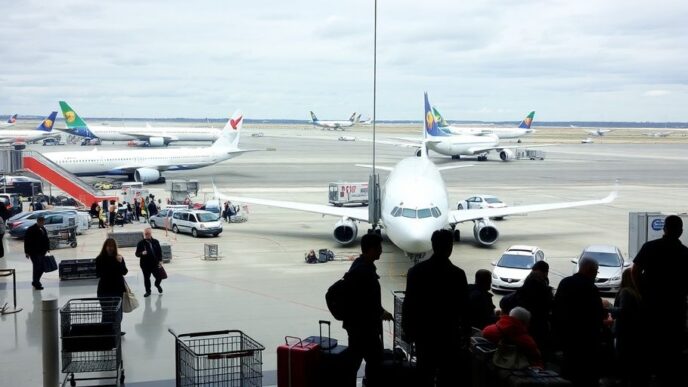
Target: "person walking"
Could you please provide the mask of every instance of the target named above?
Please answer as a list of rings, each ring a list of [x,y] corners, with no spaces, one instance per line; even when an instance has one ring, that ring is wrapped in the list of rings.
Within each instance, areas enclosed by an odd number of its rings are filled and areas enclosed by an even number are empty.
[[[140,257],[140,266],[143,272],[145,291],[144,297],[150,296],[151,292],[151,285],[150,276],[153,275],[155,279],[155,286],[160,294],[164,293],[161,284],[162,280],[159,275],[159,270],[162,266],[162,250],[159,241],[152,237],[152,229],[149,227],[144,230],[144,239],[138,242],[135,253],[135,256]]]
[[[468,286],[465,272],[450,261],[454,241],[452,233],[448,230],[436,230],[431,237],[433,255],[428,259],[417,264],[408,271],[405,297],[402,306],[402,328],[409,341],[416,343],[416,353],[419,376],[419,386],[454,386],[470,374],[470,370],[458,366],[467,355],[460,350],[470,334],[470,325],[468,321]]]
[[[40,280],[44,272],[44,263],[45,257],[50,248],[50,243],[47,232],[44,226],[45,222],[44,216],[40,215],[36,218],[36,223],[27,229],[24,240],[24,251],[27,259],[31,260],[33,268],[32,277],[32,285],[35,290],[44,290]]]
[[[99,255],[95,258],[96,274],[99,279],[97,290],[97,298],[112,297],[122,299],[123,293],[127,291],[124,277],[128,272],[124,258],[118,252],[116,241],[112,238],[107,238],[104,242]],[[103,312],[103,321],[113,321],[115,316],[110,315]],[[122,316],[122,308],[120,303],[118,314],[120,323]],[[102,308],[111,307],[108,303],[101,302]],[[123,336],[126,333],[122,331]]]
[[[632,274],[641,298],[642,337],[647,337],[646,348],[643,352],[644,363],[650,365],[650,372],[656,375],[660,386],[669,386],[688,385],[682,361],[683,357],[682,352],[686,346],[686,320],[688,285],[683,276],[688,270],[688,247],[684,246],[679,239],[683,232],[683,221],[679,216],[671,215],[665,218],[662,238],[646,242],[635,257]]]
[[[350,374],[348,379],[354,381],[362,360],[366,360],[365,374],[367,386],[381,386],[380,369],[383,359],[382,320],[392,320],[392,315],[383,308],[381,302],[381,289],[374,262],[380,258],[382,251],[382,239],[378,234],[370,233],[363,236],[361,240],[361,255],[355,259],[344,278],[348,282],[356,312],[344,319],[343,326],[348,334],[348,344],[347,355],[351,362]]]

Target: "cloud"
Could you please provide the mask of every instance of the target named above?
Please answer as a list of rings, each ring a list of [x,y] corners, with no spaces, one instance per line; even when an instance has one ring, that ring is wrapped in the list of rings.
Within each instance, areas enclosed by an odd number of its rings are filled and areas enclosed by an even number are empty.
[[[648,90],[643,94],[644,96],[653,97],[660,97],[665,96],[671,94],[671,92],[667,90]]]

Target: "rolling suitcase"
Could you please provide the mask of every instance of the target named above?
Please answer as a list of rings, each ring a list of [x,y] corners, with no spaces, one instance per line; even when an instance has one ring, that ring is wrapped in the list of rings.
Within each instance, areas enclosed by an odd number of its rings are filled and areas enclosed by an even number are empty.
[[[285,345],[280,345],[277,349],[277,371],[278,387],[313,387],[317,386],[320,355],[320,350],[318,344],[301,340],[300,338],[285,336]]]
[[[548,370],[538,370],[529,368],[522,370],[502,370],[498,371],[498,376],[500,380],[499,386],[504,387],[533,387],[537,386],[546,387],[568,387],[573,386],[572,382],[563,378],[556,372]]]
[[[355,376],[350,369],[350,362],[346,354],[347,346],[339,345],[336,339],[331,338],[331,321],[320,320],[319,323],[320,336],[312,336],[308,338],[309,342],[322,343],[322,346],[319,346],[320,358],[318,370],[318,386],[325,387],[351,386],[355,384]],[[323,324],[327,326],[328,330],[327,336],[322,335]]]

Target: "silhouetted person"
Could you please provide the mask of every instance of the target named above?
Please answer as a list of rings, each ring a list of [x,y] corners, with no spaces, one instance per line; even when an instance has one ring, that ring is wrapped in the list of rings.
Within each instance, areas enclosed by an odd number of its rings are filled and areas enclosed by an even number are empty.
[[[3,239],[5,234],[6,228],[6,222],[10,216],[9,211],[8,211],[4,202],[0,202],[0,222],[2,222],[2,225],[0,225],[0,258],[4,257],[4,246]]]
[[[633,279],[631,267],[623,271],[620,289],[615,298],[614,305],[610,312],[614,318],[613,331],[615,338],[615,350],[617,357],[617,363],[619,367],[619,376],[623,387],[646,386],[649,381],[645,371],[646,365],[643,359],[643,330],[640,306],[640,295]]]
[[[491,279],[491,273],[489,270],[481,269],[475,273],[475,284],[468,284],[468,308],[467,317],[469,325],[482,330],[484,327],[497,321],[497,316],[495,312],[495,306],[492,300],[493,296],[490,292],[492,280]]]
[[[433,233],[431,238],[433,254],[430,258],[417,264],[408,271],[406,292],[402,308],[402,326],[408,340],[416,343],[417,357],[417,366],[420,378],[419,386],[435,386],[435,379],[438,386],[455,386],[469,371],[459,367],[462,359],[462,348],[470,329],[466,315],[468,299],[467,279],[464,271],[452,263],[449,258],[453,248],[453,234],[448,230],[438,230]]]
[[[151,287],[150,276],[153,275],[155,279],[155,285],[159,293],[163,293],[163,290],[161,286],[161,280],[159,276],[159,269],[162,264],[162,250],[159,241],[152,237],[152,229],[149,227],[144,230],[144,239],[138,242],[135,253],[135,256],[140,257],[140,266],[143,272],[145,291],[144,297],[150,296],[151,292]]]
[[[361,240],[361,249],[362,253],[352,264],[349,270],[345,275],[345,280],[350,282],[349,288],[353,292],[351,299],[354,300],[355,312],[343,321],[343,326],[347,331],[349,345],[347,355],[351,361],[350,380],[355,383],[356,374],[363,358],[366,362],[365,370],[367,386],[381,386],[380,376],[380,368],[383,358],[382,321],[392,319],[392,315],[381,306],[381,289],[374,262],[379,259],[382,252],[382,238],[373,232],[363,236]]]
[[[114,228],[117,211],[117,206],[115,201],[111,199],[108,209],[108,216],[109,226],[113,228]]]
[[[543,360],[540,352],[534,339],[528,332],[528,326],[531,320],[531,313],[523,307],[517,306],[512,309],[508,314],[502,314],[496,323],[486,326],[482,331],[483,337],[495,344],[499,344],[501,340],[505,344],[515,346],[519,352],[526,356],[531,367],[544,368]]]
[[[114,321],[114,316],[118,316],[121,323],[122,314],[121,301],[123,294],[126,290],[124,277],[128,272],[124,259],[118,252],[116,241],[111,238],[107,238],[103,244],[100,254],[95,258],[96,274],[99,279],[97,290],[97,297],[115,297],[120,299],[120,308],[116,315],[111,314],[107,312],[103,312],[103,321]],[[110,302],[100,302],[104,309],[114,307]]]
[[[50,248],[50,243],[47,231],[44,226],[45,222],[45,219],[43,215],[37,217],[36,223],[27,229],[24,240],[24,249],[26,257],[31,260],[33,268],[32,273],[32,286],[37,290],[42,290],[43,287],[40,280],[44,272],[44,264],[45,256]]]
[[[577,387],[590,386],[599,387],[603,320],[608,317],[598,290],[594,283],[599,267],[597,261],[589,257],[584,256],[579,262],[579,268],[577,273],[562,280],[555,294],[552,319],[557,334],[563,351],[562,377],[571,380]]]
[[[679,239],[683,232],[683,223],[680,217],[673,215],[666,218],[664,224],[664,234],[662,238],[644,243],[634,260],[633,276],[641,297],[641,309],[644,327],[644,336],[649,337],[644,359],[656,375],[661,386],[670,386],[686,385],[681,353],[686,344],[686,298],[688,294],[688,282],[685,278],[688,268],[688,248],[681,243]],[[675,382],[682,379],[684,384]]]
[[[158,212],[158,208],[154,200],[150,200],[148,204],[148,217],[156,215]]]
[[[554,295],[548,279],[549,265],[546,261],[538,261],[533,266],[522,287],[517,290],[517,305],[525,308],[531,313],[531,317],[529,327],[529,333],[535,340],[541,352],[545,358],[549,357],[552,344],[550,338],[551,334],[550,323],[551,313]]]

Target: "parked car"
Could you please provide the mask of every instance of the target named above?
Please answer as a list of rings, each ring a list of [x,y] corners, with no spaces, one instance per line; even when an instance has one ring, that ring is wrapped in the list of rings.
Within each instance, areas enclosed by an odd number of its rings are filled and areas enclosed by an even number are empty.
[[[149,217],[149,223],[152,228],[171,228],[171,219],[174,211],[182,209],[188,209],[188,206],[184,206],[183,208],[170,208],[169,206],[161,210],[155,215]]]
[[[497,262],[491,262],[494,267],[492,273],[492,289],[496,291],[514,291],[521,287],[535,262],[545,260],[544,252],[536,246],[514,245],[505,250]]]
[[[457,204],[457,210],[472,209],[495,208],[503,208],[508,206],[497,197],[492,195],[475,195],[463,200],[459,201]]]
[[[97,145],[101,145],[101,140],[98,138],[84,138],[81,142],[81,146]]]
[[[8,221],[7,227],[11,236],[19,239],[23,239],[29,227],[36,223],[36,219],[39,215],[43,215],[45,218],[45,228],[49,231],[75,225],[75,226],[79,226],[79,216],[75,210],[60,210],[56,211],[48,210],[31,212],[28,216],[22,218]]]
[[[584,248],[579,257],[571,260],[575,265],[573,272],[577,272],[579,267],[579,261],[584,257],[590,257],[597,261],[599,266],[597,276],[595,280],[595,284],[600,292],[618,292],[620,288],[622,273],[625,268],[631,266],[631,262],[626,261],[618,247],[611,245],[591,245]]]
[[[189,233],[196,238],[200,235],[209,235],[218,236],[223,230],[222,224],[218,215],[208,211],[198,210],[179,210],[173,212],[171,223],[172,231],[176,233],[182,232],[185,233]]]
[[[42,145],[45,146],[52,146],[65,145],[65,143],[60,141],[60,139],[54,138],[47,138],[42,141]]]
[[[0,201],[4,202],[5,207],[10,214],[11,215],[15,215],[21,213],[23,209],[22,207],[22,203],[18,194],[2,193],[4,194],[0,194]]]

